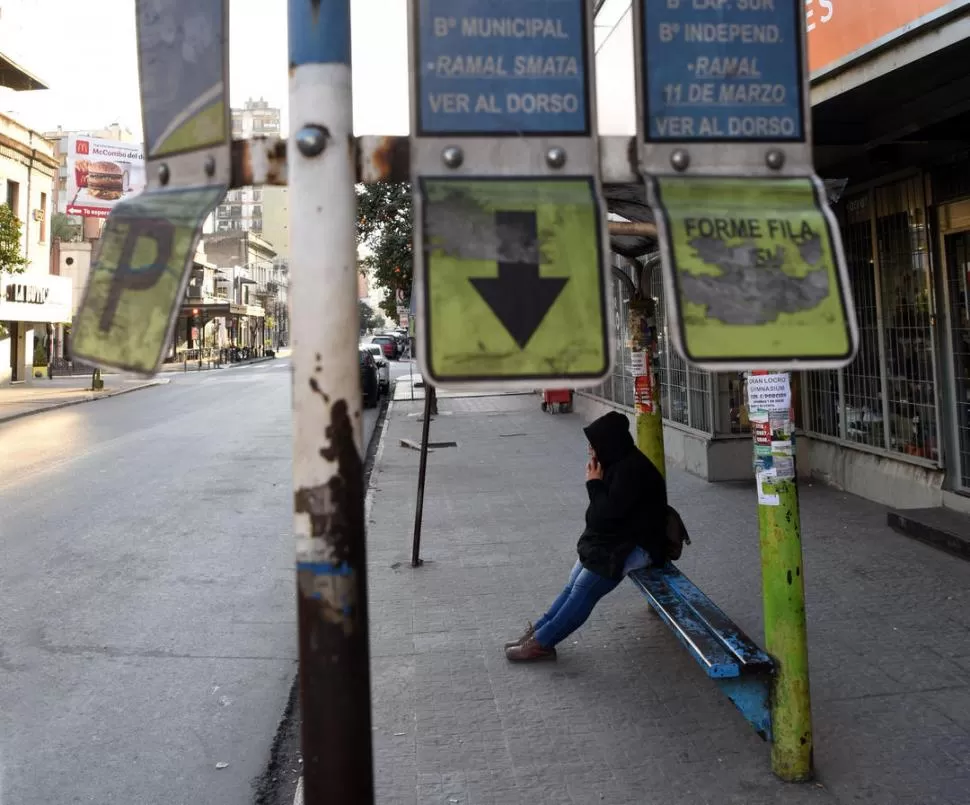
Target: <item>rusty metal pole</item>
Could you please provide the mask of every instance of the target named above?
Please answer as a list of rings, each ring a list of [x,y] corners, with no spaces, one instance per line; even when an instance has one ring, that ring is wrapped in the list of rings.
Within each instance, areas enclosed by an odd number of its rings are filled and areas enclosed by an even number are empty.
[[[374,801],[365,548],[362,426],[362,400],[359,376],[356,246],[355,167],[348,145],[352,140],[350,0],[288,0],[290,95],[289,181],[292,285],[295,529],[297,541],[297,571],[304,805],[371,805]]]
[[[425,400],[419,463],[418,483],[414,526],[413,533],[411,566],[415,568],[422,566],[423,561],[420,557],[420,542],[423,518],[423,506],[425,494],[428,449],[430,434],[430,422],[435,410],[434,387],[425,385]]]

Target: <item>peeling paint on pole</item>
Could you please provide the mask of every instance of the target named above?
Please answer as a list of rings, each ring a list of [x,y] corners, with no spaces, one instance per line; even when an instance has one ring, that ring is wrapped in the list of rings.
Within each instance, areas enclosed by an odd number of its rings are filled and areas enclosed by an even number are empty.
[[[361,416],[362,402],[359,381],[355,208],[356,151],[352,135],[349,0],[289,0],[290,73],[290,144],[285,167],[289,179],[292,295],[294,442],[294,523],[296,542],[304,802],[308,805],[373,805],[373,778]],[[262,165],[250,164],[252,172],[274,171],[273,152]],[[348,149],[333,146],[350,142]]]
[[[793,782],[810,779],[813,772],[813,745],[802,551],[789,376],[785,373],[758,372],[749,376],[746,391],[753,437],[754,465],[758,486],[758,513],[761,554],[766,650],[777,661],[772,693],[772,769],[781,779]]]

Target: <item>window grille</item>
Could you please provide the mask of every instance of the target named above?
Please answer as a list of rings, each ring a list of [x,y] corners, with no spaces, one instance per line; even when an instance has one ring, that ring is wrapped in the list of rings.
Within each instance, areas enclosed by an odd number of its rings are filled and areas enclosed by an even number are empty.
[[[860,347],[856,358],[845,370],[806,373],[804,379],[804,429],[807,433],[938,463],[937,417],[932,320],[933,301],[925,206],[920,177],[915,177],[846,198],[841,211],[841,230],[860,334]]]

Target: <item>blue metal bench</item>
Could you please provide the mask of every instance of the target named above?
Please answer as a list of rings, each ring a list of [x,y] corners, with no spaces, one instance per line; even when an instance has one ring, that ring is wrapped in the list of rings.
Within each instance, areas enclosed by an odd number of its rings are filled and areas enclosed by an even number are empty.
[[[771,678],[774,672],[774,661],[698,588],[672,564],[668,564],[661,568],[649,568],[631,572],[629,578],[706,673],[722,690],[761,737],[769,742],[772,738],[770,702]]]

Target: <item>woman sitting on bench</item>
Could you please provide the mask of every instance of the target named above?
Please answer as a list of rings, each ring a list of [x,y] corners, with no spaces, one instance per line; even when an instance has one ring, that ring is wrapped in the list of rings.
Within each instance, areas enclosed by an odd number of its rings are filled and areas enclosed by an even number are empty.
[[[628,417],[618,412],[610,412],[583,429],[589,443],[590,458],[586,468],[586,484],[589,502],[585,517],[587,523],[577,545],[579,558],[572,569],[567,584],[547,612],[516,641],[506,644],[506,657],[514,663],[556,659],[556,646],[585,622],[600,599],[616,588],[627,573],[650,565],[665,563],[667,497],[664,477],[637,447],[630,433]]]

